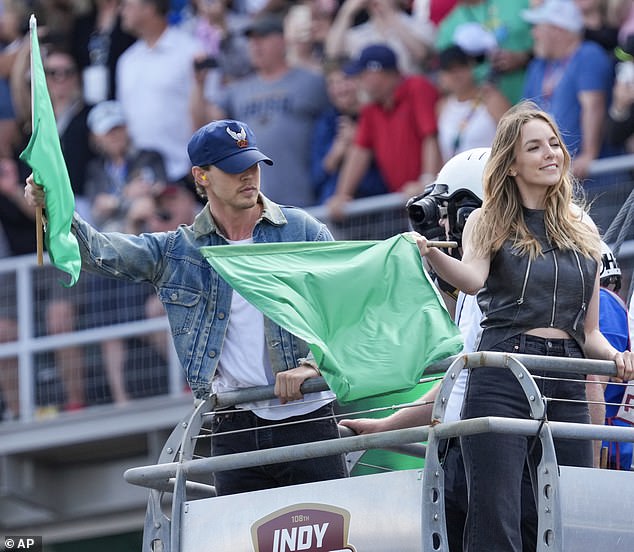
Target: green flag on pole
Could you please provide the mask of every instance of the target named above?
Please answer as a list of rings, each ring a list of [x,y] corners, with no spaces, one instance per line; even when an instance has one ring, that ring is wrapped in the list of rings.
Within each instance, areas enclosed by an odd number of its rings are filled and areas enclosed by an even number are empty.
[[[32,169],[35,182],[45,188],[46,196],[47,229],[45,240],[50,259],[53,265],[71,276],[70,287],[78,281],[81,268],[81,260],[77,240],[70,230],[75,204],[67,168],[62,152],[54,114],[47,87],[39,46],[35,17],[31,15],[30,25],[31,55],[32,134],[28,144],[20,156]]]
[[[426,366],[462,350],[462,337],[422,265],[416,243],[405,233],[383,241],[304,242],[205,247],[200,250],[213,267],[235,290],[273,321],[308,343],[326,381],[341,402],[410,389],[417,384]]]

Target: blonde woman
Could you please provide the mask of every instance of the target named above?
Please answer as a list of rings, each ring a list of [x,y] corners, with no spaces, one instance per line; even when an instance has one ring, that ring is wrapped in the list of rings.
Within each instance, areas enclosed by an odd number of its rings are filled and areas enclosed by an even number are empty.
[[[484,316],[479,349],[541,355],[615,360],[620,378],[631,379],[634,375],[633,354],[617,352],[599,332],[598,319],[600,237],[592,221],[573,200],[573,182],[570,172],[570,155],[552,118],[531,103],[523,102],[509,110],[500,120],[483,180],[483,206],[469,216],[463,235],[464,254],[460,261],[428,246],[425,237],[417,237],[420,254],[426,257],[440,277],[467,293],[476,294]],[[539,446],[533,447],[532,438],[515,435],[481,434],[461,439],[469,491],[469,500],[464,545],[470,552],[518,552],[535,549],[537,517],[529,475],[525,468],[527,456],[530,464],[539,460]],[[529,418],[529,407],[519,384],[510,371],[489,367],[472,370],[462,414],[463,419],[484,416]],[[572,401],[548,401],[547,417],[551,420],[588,423],[589,417],[582,374],[552,374],[546,371],[538,375],[555,375],[557,380],[536,379],[544,396]],[[555,444],[559,464],[593,466],[591,442],[577,440],[558,440]]]

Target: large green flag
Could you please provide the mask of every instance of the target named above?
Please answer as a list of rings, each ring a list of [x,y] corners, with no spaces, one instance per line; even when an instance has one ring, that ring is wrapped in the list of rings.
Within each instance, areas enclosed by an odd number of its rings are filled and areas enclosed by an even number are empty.
[[[70,286],[74,285],[78,280],[81,268],[81,260],[77,240],[70,230],[75,204],[67,168],[62,152],[54,114],[47,87],[40,51],[35,20],[32,15],[30,25],[31,47],[31,88],[33,117],[32,134],[29,142],[24,151],[20,154],[20,158],[30,165],[36,183],[44,187],[46,195],[47,230],[45,236],[45,241],[52,264],[59,269],[68,273],[71,277]]]
[[[224,279],[247,300],[272,320],[308,343],[326,381],[341,402],[410,389],[418,382],[426,366],[461,351],[462,338],[422,265],[416,243],[405,233],[383,241],[304,242],[205,247],[200,251]]]

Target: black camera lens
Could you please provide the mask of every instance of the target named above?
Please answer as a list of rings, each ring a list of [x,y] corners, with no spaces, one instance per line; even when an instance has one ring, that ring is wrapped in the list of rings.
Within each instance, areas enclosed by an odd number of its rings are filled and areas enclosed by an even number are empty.
[[[409,220],[413,230],[428,238],[435,238],[444,235],[444,229],[438,226],[438,222],[442,216],[440,208],[435,197],[423,194],[422,196],[417,196],[410,199],[406,205]]]

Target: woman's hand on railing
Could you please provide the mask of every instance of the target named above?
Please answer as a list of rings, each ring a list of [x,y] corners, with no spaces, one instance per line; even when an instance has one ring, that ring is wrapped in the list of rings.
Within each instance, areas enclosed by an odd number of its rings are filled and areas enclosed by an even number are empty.
[[[617,352],[614,356],[614,360],[616,364],[617,374],[617,378],[623,381],[627,381],[634,380],[634,353],[630,351],[623,352]]]

